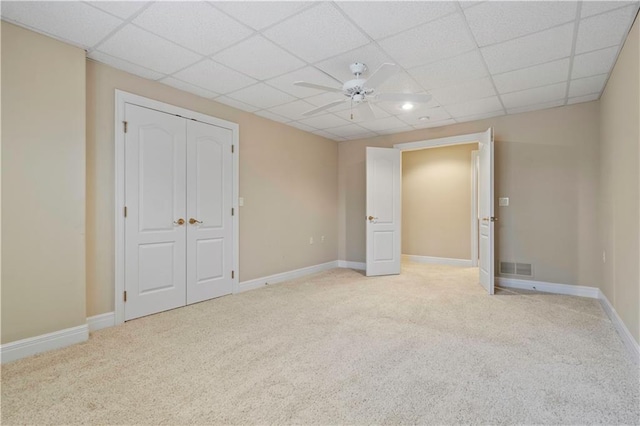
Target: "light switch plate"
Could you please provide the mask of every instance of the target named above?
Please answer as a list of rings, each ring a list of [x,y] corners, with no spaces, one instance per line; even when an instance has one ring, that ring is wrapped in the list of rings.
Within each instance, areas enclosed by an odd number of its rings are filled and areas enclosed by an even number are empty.
[[[238,202],[238,203],[240,207],[244,206],[244,199],[243,197],[239,197]]]
[[[509,206],[509,198],[507,197],[500,197],[499,200],[499,206]]]

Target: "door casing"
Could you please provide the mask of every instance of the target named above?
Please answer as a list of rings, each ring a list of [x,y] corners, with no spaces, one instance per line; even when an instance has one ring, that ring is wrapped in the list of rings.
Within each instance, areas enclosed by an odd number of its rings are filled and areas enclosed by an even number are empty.
[[[232,218],[233,236],[233,268],[235,272],[233,280],[233,293],[237,293],[239,289],[239,211],[238,207],[239,187],[239,124],[200,113],[116,89],[115,94],[115,121],[114,125],[115,161],[115,282],[114,314],[116,325],[124,323],[124,302],[123,297],[125,286],[125,234],[124,212],[125,202],[125,151],[124,147],[125,139],[124,127],[125,115],[125,104],[131,104],[171,114],[228,129],[232,131],[232,143],[234,147],[234,152],[232,160],[232,206],[235,212]]]

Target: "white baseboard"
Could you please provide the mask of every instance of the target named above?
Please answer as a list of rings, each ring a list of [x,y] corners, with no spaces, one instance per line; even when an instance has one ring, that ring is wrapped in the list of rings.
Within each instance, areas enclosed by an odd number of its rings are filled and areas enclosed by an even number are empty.
[[[343,260],[339,260],[338,263],[338,267],[342,268],[346,268],[358,270],[366,270],[366,263],[362,262],[356,262]]]
[[[268,284],[273,284],[301,277],[307,275],[339,267],[338,261],[332,261],[326,263],[320,264],[285,272],[259,278],[241,282],[238,287],[238,292],[242,292],[262,287]]]
[[[89,332],[93,332],[102,329],[110,327],[115,326],[115,312],[109,312],[107,313],[101,314],[90,317],[87,318],[87,323]]]
[[[0,351],[1,363],[10,362],[33,355],[44,352],[65,347],[88,340],[89,332],[87,324],[70,328],[42,335],[11,342],[0,346]]]
[[[626,326],[606,296],[599,290],[599,300],[604,310],[610,319],[621,338],[625,346],[631,355],[633,361],[640,367],[640,345],[635,340]]]
[[[434,264],[438,264],[455,266],[466,267],[472,267],[473,263],[471,259],[463,259],[449,258],[426,256],[412,255],[402,254],[403,260],[419,263]]]
[[[593,298],[599,298],[600,289],[592,287],[562,284],[528,280],[500,277],[495,277],[495,284],[500,287],[522,289],[559,294]]]

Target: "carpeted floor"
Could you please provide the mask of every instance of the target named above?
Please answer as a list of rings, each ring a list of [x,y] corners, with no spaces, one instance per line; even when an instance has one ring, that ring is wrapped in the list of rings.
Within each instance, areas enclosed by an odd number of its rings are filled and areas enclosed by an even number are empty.
[[[56,424],[81,423],[104,424],[407,424],[503,423],[572,424],[640,424],[640,378],[614,328],[595,299],[502,290],[490,298],[477,283],[477,269],[405,264],[400,276],[368,278],[353,270],[336,269],[304,278],[147,317],[91,334],[89,342],[2,366],[2,423]]]

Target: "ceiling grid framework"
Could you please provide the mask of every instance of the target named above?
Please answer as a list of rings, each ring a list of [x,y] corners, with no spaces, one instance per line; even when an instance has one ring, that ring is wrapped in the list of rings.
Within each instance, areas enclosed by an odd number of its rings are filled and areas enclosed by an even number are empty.
[[[408,131],[595,100],[600,97],[640,5],[638,1],[488,2],[456,1],[431,2],[133,2],[1,2],[2,19],[83,48],[90,59],[312,133],[340,141]],[[292,84],[299,80],[339,88],[339,81],[352,79],[348,66],[355,61],[368,64],[364,79],[383,63],[396,63],[401,71],[375,89],[379,92],[430,94],[433,100],[404,112],[397,102],[374,102],[375,120],[362,117],[346,103],[305,118],[303,112],[342,98],[342,93],[329,93]]]

